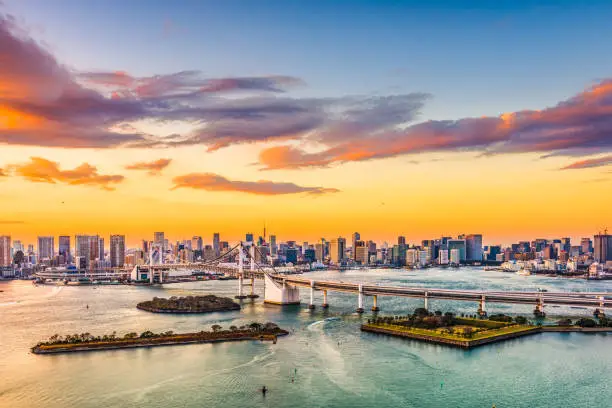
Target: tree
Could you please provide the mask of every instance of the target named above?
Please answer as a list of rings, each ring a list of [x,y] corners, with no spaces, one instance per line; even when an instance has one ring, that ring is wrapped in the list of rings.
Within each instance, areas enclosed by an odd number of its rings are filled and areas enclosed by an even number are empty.
[[[135,332],[131,332],[124,335],[124,339],[133,339],[138,338],[138,334]]]
[[[222,327],[220,325],[214,324],[216,325],[212,325],[211,330],[212,328],[213,332],[217,333]]]
[[[146,330],[148,331],[145,331],[140,334],[140,338],[151,338],[155,336],[155,335],[152,331]]]
[[[572,324],[572,320],[570,319],[562,319],[558,321],[557,320],[557,325],[560,326],[571,326]]]
[[[577,320],[575,324],[578,326],[583,327],[595,327],[597,326],[597,322],[596,324],[595,320],[588,318],[582,318],[578,320]]]
[[[527,319],[523,316],[516,316],[514,319],[514,321],[518,324],[525,324],[527,323]]]
[[[256,322],[253,322],[249,324],[249,328],[253,331],[261,331],[262,326],[261,324]]]
[[[229,328],[229,330],[233,332],[238,330],[237,326],[233,325],[232,324]]]
[[[20,265],[25,262],[25,257],[23,251],[19,250],[14,254],[13,261],[13,263],[19,265]]]

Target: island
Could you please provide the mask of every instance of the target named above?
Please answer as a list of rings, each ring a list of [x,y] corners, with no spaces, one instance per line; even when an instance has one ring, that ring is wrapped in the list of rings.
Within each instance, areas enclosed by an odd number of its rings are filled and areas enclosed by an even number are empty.
[[[155,297],[151,300],[138,303],[136,308],[155,313],[173,313],[177,314],[196,313],[205,313],[240,310],[240,305],[229,298],[223,297],[218,297],[214,295],[209,295],[205,296],[193,296],[179,297],[161,298]]]
[[[270,341],[276,343],[277,337],[287,335],[287,331],[280,328],[274,323],[269,322],[264,324],[254,322],[248,325],[237,327],[232,325],[225,331],[220,325],[213,325],[210,331],[204,331],[189,333],[175,333],[171,331],[156,333],[147,330],[139,334],[135,332],[128,333],[122,336],[118,336],[114,333],[102,336],[94,336],[89,333],[85,333],[61,336],[57,334],[50,337],[48,341],[41,342],[31,348],[33,354],[56,354],[63,353],[123,349],[203,343],[210,343],[251,340]]]
[[[540,323],[534,324],[522,316],[513,317],[502,314],[491,315],[487,318],[475,316],[457,316],[451,312],[443,313],[439,311],[432,313],[423,308],[417,308],[412,315],[379,317],[370,320],[361,326],[361,331],[408,338],[421,341],[469,349],[477,346],[543,332],[612,332],[612,320],[608,320],[603,314],[599,314],[599,322],[588,318],[582,318],[573,323],[568,319],[562,319],[555,325],[544,326]]]

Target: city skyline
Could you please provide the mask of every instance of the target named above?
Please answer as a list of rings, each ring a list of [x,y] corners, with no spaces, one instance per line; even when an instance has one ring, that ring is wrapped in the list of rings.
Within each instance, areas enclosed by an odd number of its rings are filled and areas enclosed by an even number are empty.
[[[220,231],[229,241],[261,228],[264,219],[277,235],[312,240],[321,236],[350,235],[355,229],[379,243],[403,233],[410,240],[479,230],[491,243],[510,243],[529,237],[571,236],[574,241],[610,226],[612,190],[610,123],[612,63],[604,33],[612,33],[604,14],[612,5],[602,1],[590,7],[539,7],[533,2],[466,7],[445,2],[443,10],[409,1],[393,5],[362,1],[357,8],[334,2],[312,9],[278,1],[255,6],[242,2],[191,2],[188,15],[166,2],[84,2],[8,1],[0,9],[0,84],[0,171],[1,201],[0,232],[33,243],[40,234],[57,236],[87,231],[107,237],[114,233],[126,234],[129,246],[155,228],[179,239]],[[109,27],[104,15],[120,6],[122,13]],[[314,33],[294,28],[320,24]],[[565,28],[568,24],[580,28],[569,34]],[[331,37],[326,28],[342,28]]]

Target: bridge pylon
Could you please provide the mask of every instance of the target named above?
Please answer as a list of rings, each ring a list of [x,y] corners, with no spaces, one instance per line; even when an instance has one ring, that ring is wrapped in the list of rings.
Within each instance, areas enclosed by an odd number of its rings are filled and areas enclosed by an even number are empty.
[[[238,258],[239,265],[238,280],[238,295],[234,297],[237,299],[244,299],[248,297],[243,293],[244,266],[244,262],[243,255],[244,257],[243,248],[243,244],[241,240],[239,247]]]
[[[377,312],[381,310],[380,309],[377,304],[377,295],[373,295],[373,305],[371,309],[373,312]]]
[[[359,284],[358,289],[359,289],[358,294],[358,307],[356,310],[357,313],[360,314],[364,313],[363,302],[363,285],[361,284]]]

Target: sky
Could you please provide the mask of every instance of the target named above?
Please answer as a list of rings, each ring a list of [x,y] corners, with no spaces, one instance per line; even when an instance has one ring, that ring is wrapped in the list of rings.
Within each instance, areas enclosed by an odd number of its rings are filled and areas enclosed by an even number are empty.
[[[0,234],[32,243],[37,236],[83,233],[124,234],[131,246],[161,230],[173,241],[200,235],[210,242],[214,231],[232,243],[248,232],[261,233],[264,225],[281,240],[312,241],[360,232],[363,239],[394,242],[399,234],[411,241],[467,233],[482,233],[486,244],[505,244],[525,239],[590,236],[612,225],[612,37],[611,2],[536,1],[228,1],[0,0]]]

